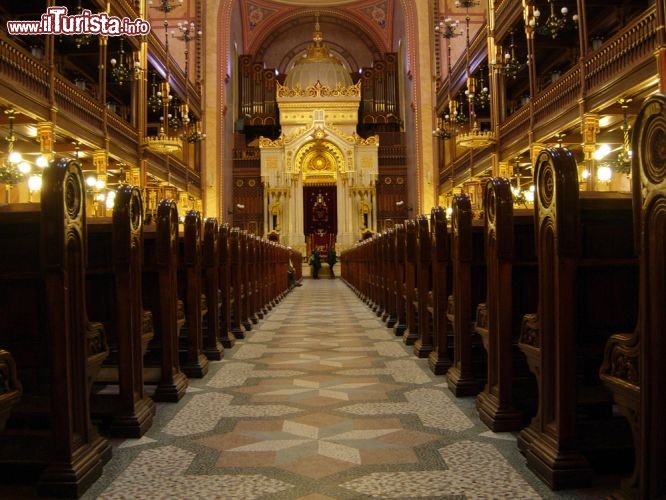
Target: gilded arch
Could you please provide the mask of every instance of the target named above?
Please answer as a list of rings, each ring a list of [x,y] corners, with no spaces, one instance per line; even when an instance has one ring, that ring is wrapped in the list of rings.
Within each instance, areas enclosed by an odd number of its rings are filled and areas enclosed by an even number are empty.
[[[338,171],[344,171],[345,159],[341,150],[335,145],[328,141],[321,141],[317,140],[306,144],[297,151],[295,158],[295,162],[296,170],[302,172],[303,185],[322,184],[336,184]]]

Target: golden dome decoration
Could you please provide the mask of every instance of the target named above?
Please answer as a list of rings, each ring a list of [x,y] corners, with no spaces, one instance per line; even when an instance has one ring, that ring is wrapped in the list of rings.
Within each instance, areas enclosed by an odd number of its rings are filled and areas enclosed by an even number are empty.
[[[338,57],[334,55],[323,41],[323,34],[320,28],[319,21],[317,14],[313,38],[313,42],[302,57],[296,60],[293,66],[287,73],[284,86],[278,83],[277,97],[353,97],[360,96],[360,84],[354,85],[349,73]]]

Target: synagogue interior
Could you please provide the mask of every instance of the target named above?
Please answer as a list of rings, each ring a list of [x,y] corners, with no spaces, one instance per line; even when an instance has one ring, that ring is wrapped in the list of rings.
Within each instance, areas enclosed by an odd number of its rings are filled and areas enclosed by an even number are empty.
[[[26,0],[0,3],[0,401],[0,496],[10,498],[463,498],[666,498],[666,367],[666,65],[666,3],[662,0]]]

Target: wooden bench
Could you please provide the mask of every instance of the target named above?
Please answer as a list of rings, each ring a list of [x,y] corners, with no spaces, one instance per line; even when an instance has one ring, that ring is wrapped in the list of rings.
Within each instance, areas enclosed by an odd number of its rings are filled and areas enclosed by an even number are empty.
[[[638,325],[631,333],[616,333],[607,341],[600,377],[613,393],[614,399],[631,426],[633,435],[635,463],[632,475],[622,482],[622,496],[629,498],[663,498],[666,494],[666,406],[663,401],[666,390],[666,347],[664,339],[666,324],[666,181],[663,150],[664,145],[666,109],[666,95],[653,95],[644,102],[635,122],[632,143],[633,158],[632,162],[635,232],[635,242],[640,261]]]
[[[406,322],[407,326],[403,334],[403,342],[407,345],[413,345],[419,337],[417,312],[414,305],[416,294],[417,279],[416,275],[417,271],[417,227],[416,220],[405,220],[405,275],[402,296],[404,302]]]
[[[180,363],[181,369],[189,378],[202,378],[207,374],[209,367],[208,359],[203,352],[203,321],[207,312],[207,302],[206,297],[203,293],[202,268],[202,219],[199,211],[191,210],[185,214],[183,231],[179,238],[178,265],[177,279],[178,287],[178,297],[183,303],[185,310],[185,322],[180,332]]]
[[[88,264],[86,282],[86,292],[89,316],[105,326],[110,352],[96,380],[100,390],[95,390],[92,397],[92,411],[95,419],[100,419],[113,436],[139,438],[152,426],[155,405],[144,389],[143,357],[154,334],[152,312],[144,310],[142,296],[143,229],[142,214],[142,201],[139,189],[133,186],[123,185],[117,188],[112,218],[92,218],[87,221],[87,236]],[[108,391],[105,384],[117,384],[118,391]]]
[[[522,316],[537,309],[537,266],[534,237],[534,213],[530,210],[514,210],[510,181],[502,178],[491,178],[486,184],[484,201],[485,223],[485,243],[487,290],[486,301],[477,306],[476,332],[481,336],[488,358],[487,384],[477,398],[476,403],[480,418],[494,432],[516,431],[523,428],[527,418],[531,418],[535,410],[531,408],[536,398],[536,389],[533,377],[529,372],[524,355],[517,349]]]
[[[593,464],[597,470],[616,469],[631,454],[630,433],[626,423],[612,415],[612,399],[601,383],[598,374],[606,341],[613,332],[630,330],[636,324],[638,279],[637,261],[633,247],[633,222],[631,197],[615,193],[579,192],[577,166],[573,154],[564,148],[548,148],[539,153],[535,166],[536,251],[539,265],[538,315],[526,318],[519,344],[537,378],[539,390],[539,409],[531,424],[520,432],[518,443],[527,460],[528,467],[553,489],[580,487],[590,484]]]
[[[231,228],[228,223],[224,223],[219,226],[219,281],[220,299],[221,303],[220,308],[220,341],[225,348],[232,348],[235,344],[236,338],[232,330],[232,312],[234,301],[234,294],[233,283],[231,277],[231,249],[230,244]]]
[[[110,458],[111,450],[106,439],[100,437],[90,418],[90,399],[91,383],[108,352],[102,325],[88,322],[85,289],[86,226],[85,221],[85,188],[79,162],[62,160],[44,169],[40,204],[7,205],[0,210],[0,295],[3,299],[0,303],[0,345],[12,353],[23,389],[21,400],[15,405],[0,436],[0,471],[3,481],[37,478],[37,494],[64,497],[80,496],[101,475],[104,462]]]
[[[413,352],[418,358],[428,358],[433,349],[433,342],[432,325],[433,319],[432,296],[432,243],[429,222],[427,216],[419,215],[416,221],[417,227],[416,244],[417,248],[416,255],[417,288],[414,305],[417,312],[418,326],[418,337],[415,342]]]
[[[385,312],[382,319],[386,322],[386,328],[394,328],[396,321],[396,283],[395,276],[396,272],[395,263],[395,229],[391,228],[385,232],[382,241],[382,265],[384,269],[384,284],[383,291],[384,293],[383,300],[385,304]]]
[[[393,265],[395,266],[393,300],[395,303],[396,322],[393,328],[396,336],[403,336],[407,327],[406,309],[404,300],[405,278],[406,269],[405,265],[406,239],[406,232],[404,224],[396,224],[393,237],[394,241],[393,245],[394,249],[394,258]]]
[[[450,243],[447,228],[446,211],[441,207],[432,208],[430,227],[431,231],[432,251],[431,259],[432,265],[432,290],[433,344],[432,351],[429,356],[429,367],[434,374],[441,375],[447,372],[452,363],[450,349],[448,321],[446,314],[447,303],[451,288],[450,251]]]
[[[203,292],[206,302],[204,320],[202,325],[203,345],[203,353],[208,360],[222,360],[224,353],[224,347],[222,341],[222,335],[228,335],[228,330],[223,334],[221,328],[222,292],[220,288],[220,232],[217,220],[213,218],[207,218],[204,222],[202,248],[202,268]],[[228,281],[223,285],[228,287]]]
[[[466,194],[454,195],[453,201],[451,245],[451,256],[453,279],[453,288],[447,304],[447,317],[453,332],[453,357],[452,364],[447,373],[448,388],[458,397],[476,395],[482,387],[485,374],[485,367],[482,362],[479,350],[480,342],[476,342],[472,313],[485,297],[485,271],[483,233],[483,226],[477,221],[473,221],[470,199]]]
[[[233,293],[233,298],[231,312],[231,332],[236,339],[244,339],[248,324],[243,323],[244,304],[245,299],[242,266],[242,253],[239,228],[231,228],[229,235],[230,257],[230,281],[232,285]]]
[[[11,412],[12,408],[20,399],[23,389],[17,375],[15,362],[10,352],[0,349],[0,432],[4,429]]]
[[[153,397],[154,401],[177,402],[184,396],[188,383],[187,376],[181,371],[179,356],[179,333],[185,322],[184,304],[178,298],[178,213],[175,200],[160,200],[158,205],[156,223],[144,227],[143,287],[142,287],[144,307],[152,311],[155,330],[155,336],[151,341],[144,359],[145,365],[144,377],[146,382],[157,384]]]

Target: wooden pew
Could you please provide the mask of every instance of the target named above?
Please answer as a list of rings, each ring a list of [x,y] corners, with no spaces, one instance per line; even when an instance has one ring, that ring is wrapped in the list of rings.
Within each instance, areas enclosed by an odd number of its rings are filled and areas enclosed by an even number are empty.
[[[110,458],[111,450],[106,440],[100,437],[90,419],[90,398],[91,382],[108,352],[102,326],[88,321],[85,293],[85,257],[86,253],[85,188],[79,162],[62,160],[44,169],[40,204],[7,205],[0,210],[0,295],[3,299],[0,303],[0,344],[12,353],[23,389],[21,400],[14,407],[0,438],[0,471],[3,481],[24,479],[37,480],[36,490],[39,495],[78,497],[101,476],[103,463]]]
[[[433,349],[433,337],[431,324],[433,319],[432,296],[432,263],[431,259],[432,245],[428,217],[421,215],[417,217],[417,236],[416,240],[417,250],[416,266],[417,276],[417,289],[414,306],[417,312],[418,326],[418,338],[415,342],[413,351],[416,356],[422,358],[428,358]]]
[[[253,325],[258,324],[259,316],[258,281],[257,272],[257,267],[259,264],[257,248],[257,239],[255,235],[249,233],[245,233],[246,263],[246,279],[248,294],[247,307],[247,316],[249,320]]]
[[[11,412],[13,406],[19,401],[23,391],[22,386],[17,375],[15,362],[10,352],[0,349],[0,432],[4,429]]]
[[[539,265],[538,312],[522,330],[519,345],[538,381],[539,405],[537,414],[519,436],[518,445],[526,457],[528,466],[552,489],[580,487],[590,484],[593,464],[599,471],[622,465],[622,460],[631,455],[630,434],[627,424],[612,415],[612,398],[600,381],[598,373],[603,357],[603,349],[610,333],[629,330],[636,323],[638,278],[637,262],[633,247],[633,224],[631,198],[617,193],[579,192],[577,166],[573,154],[564,148],[547,148],[538,155],[535,166],[536,249]]]
[[[222,298],[222,292],[220,288],[220,233],[217,220],[213,218],[207,218],[204,222],[202,249],[202,267],[203,293],[206,298],[206,311],[202,327],[203,339],[203,353],[208,360],[222,360],[224,353],[224,347],[222,343],[221,320]],[[229,286],[227,281],[224,286]]]
[[[372,280],[372,309],[379,318],[382,318],[384,314],[385,306],[383,299],[384,294],[383,290],[384,286],[384,279],[382,261],[382,243],[383,233],[375,233],[370,240],[370,244],[372,247],[372,262],[371,260],[370,265]]]
[[[466,194],[454,195],[452,218],[451,255],[453,278],[453,292],[448,301],[447,308],[447,316],[453,331],[453,362],[447,373],[448,388],[458,397],[476,395],[482,387],[483,370],[478,365],[479,354],[474,337],[475,335],[472,314],[476,309],[477,304],[483,300],[485,293],[485,270],[483,254],[483,226],[473,219],[470,200]]]
[[[635,463],[632,475],[622,482],[622,491],[617,495],[627,498],[662,498],[666,496],[666,406],[663,399],[666,392],[666,347],[664,343],[666,324],[666,190],[663,153],[666,111],[666,95],[650,96],[643,104],[635,122],[632,143],[632,170],[635,230],[635,242],[640,261],[639,284],[639,312],[637,325],[633,332],[615,334],[607,341],[600,376],[604,383],[613,393],[614,399],[631,426],[633,435]]]
[[[446,315],[447,303],[451,288],[450,253],[450,244],[447,229],[446,211],[441,207],[434,207],[431,212],[431,225],[432,257],[432,287],[433,347],[429,357],[429,366],[432,372],[438,375],[445,374],[451,365],[448,320]]]
[[[396,271],[395,264],[395,228],[387,230],[384,234],[382,252],[382,261],[384,269],[384,290],[385,314],[383,319],[386,323],[387,328],[394,328],[396,321],[396,292],[395,288],[396,284],[395,275]]]
[[[405,311],[407,327],[403,334],[403,342],[407,345],[413,345],[419,337],[417,317],[417,313],[414,307],[414,299],[416,295],[416,273],[417,269],[416,265],[417,255],[417,226],[415,220],[405,220],[405,279],[402,299],[405,305]]]
[[[158,206],[156,224],[144,227],[144,241],[143,280],[142,295],[145,307],[153,312],[155,335],[151,341],[144,359],[146,368],[144,375],[146,382],[158,384],[152,397],[156,401],[177,402],[184,396],[188,383],[187,376],[181,371],[179,356],[179,332],[185,322],[184,304],[178,298],[177,274],[178,270],[178,226],[179,222],[176,204],[174,200],[161,200]]]
[[[249,250],[248,233],[244,229],[239,232],[238,244],[239,270],[241,299],[240,302],[240,321],[246,331],[251,331],[253,323],[251,316],[252,289],[249,278]]]
[[[202,291],[202,220],[199,211],[191,210],[186,213],[184,221],[184,230],[179,239],[177,283],[178,283],[178,296],[183,303],[185,310],[185,323],[180,331],[180,361],[181,369],[189,378],[202,378],[207,374],[209,367],[208,359],[203,352],[203,320],[206,313],[206,298]]]
[[[402,337],[407,329],[406,307],[404,299],[405,290],[406,266],[405,262],[406,248],[406,235],[405,224],[397,224],[395,227],[394,238],[395,258],[394,262],[395,270],[394,277],[395,281],[394,288],[394,296],[396,320],[394,327],[394,335]]]
[[[530,418],[534,412],[528,404],[536,398],[536,386],[528,393],[533,378],[529,373],[524,356],[518,349],[517,344],[520,332],[521,318],[525,313],[537,310],[537,265],[534,247],[534,213],[530,210],[514,210],[510,181],[503,178],[491,178],[486,184],[484,200],[485,224],[485,247],[487,278],[486,301],[477,306],[476,332],[481,336],[488,358],[487,384],[477,398],[476,403],[480,418],[494,432],[518,431],[525,426],[525,412]],[[517,392],[518,397],[514,397],[514,387],[523,390]]]
[[[235,339],[244,339],[246,328],[242,321],[244,308],[243,303],[245,301],[242,268],[241,262],[242,254],[240,238],[240,228],[231,228],[229,235],[230,257],[230,281],[232,285],[233,293],[233,298],[231,312],[231,331]]]
[[[231,277],[231,250],[230,243],[231,229],[229,223],[224,223],[219,226],[219,284],[221,305],[220,308],[220,341],[225,348],[232,348],[235,344],[236,338],[232,330],[232,309],[234,306],[234,294],[233,283]]]
[[[96,380],[98,385],[118,384],[118,392],[94,391],[92,398],[92,410],[94,418],[102,420],[113,436],[139,438],[152,426],[155,405],[144,389],[143,357],[154,332],[152,313],[143,309],[142,295],[143,224],[141,195],[138,187],[123,185],[117,188],[112,218],[91,218],[87,222],[88,265],[86,283],[87,302],[90,317],[103,323],[107,336],[110,352]]]

